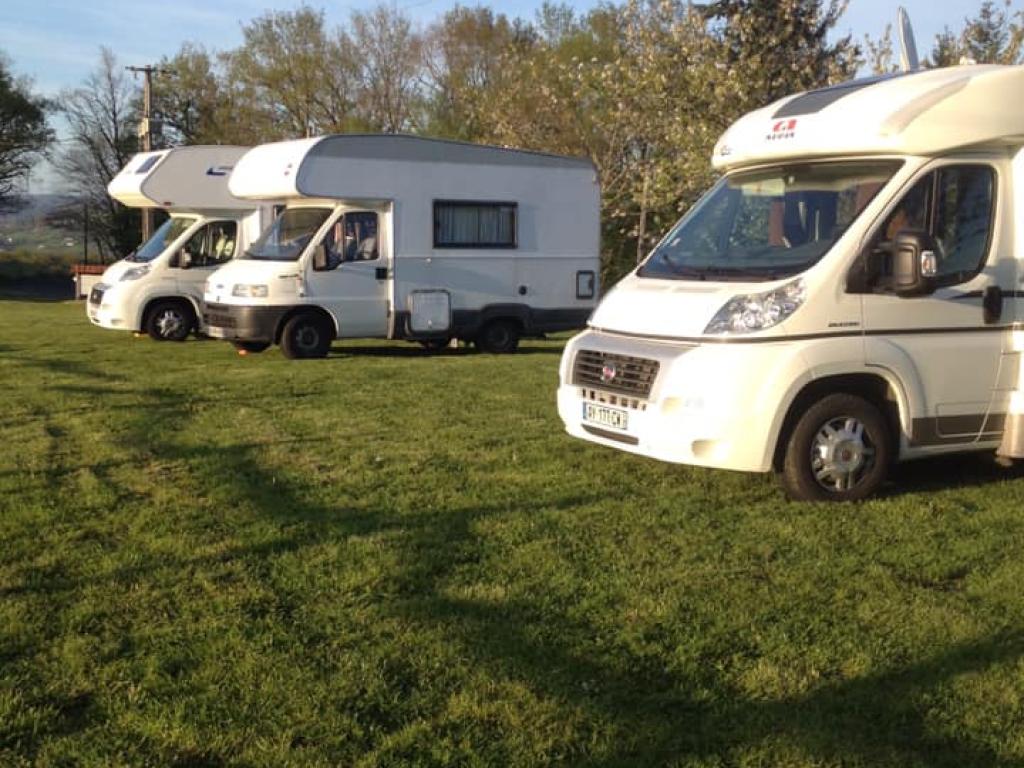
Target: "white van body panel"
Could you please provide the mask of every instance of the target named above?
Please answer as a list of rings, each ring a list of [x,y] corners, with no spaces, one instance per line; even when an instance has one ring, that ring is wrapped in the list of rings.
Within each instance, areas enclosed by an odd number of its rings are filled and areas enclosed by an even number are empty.
[[[299,297],[279,295],[272,284],[261,298],[235,295],[235,285],[258,284],[268,272],[253,259],[243,259],[224,268],[210,281],[206,297],[216,335],[237,340],[260,336],[263,341],[275,341],[284,318],[299,306],[328,312],[338,337],[415,338],[408,321],[411,296],[419,291],[448,291],[453,321],[449,336],[468,335],[494,312],[510,312],[522,322],[524,333],[579,327],[596,304],[600,238],[599,216],[600,192],[596,171],[590,161],[531,152],[398,135],[341,135],[257,146],[238,162],[228,184],[233,194],[253,200],[283,197],[289,208],[329,206],[333,211],[293,263],[277,262],[281,272],[298,272],[302,287]],[[436,245],[435,206],[439,204],[515,205],[515,243],[503,247]],[[379,259],[344,262],[328,270],[314,270],[313,252],[346,214],[371,213],[377,214]],[[593,294],[577,296],[577,272],[593,275]]]
[[[713,163],[730,177],[791,164],[894,160],[901,165],[818,261],[801,273],[773,281],[729,282],[712,277],[668,279],[630,274],[609,291],[594,313],[587,330],[570,341],[563,354],[557,400],[560,415],[569,434],[610,447],[674,462],[764,473],[776,467],[789,426],[814,399],[831,392],[868,391],[894,422],[897,458],[908,459],[953,451],[998,449],[1008,455],[1024,455],[1024,396],[1019,395],[1024,297],[1020,260],[1024,257],[1024,115],[1018,96],[1024,92],[1024,67],[967,67],[927,71],[864,83],[787,98],[739,119],[717,144]],[[978,168],[991,180],[990,221],[980,265],[925,295],[902,296],[890,291],[858,288],[856,280],[870,246],[909,194],[923,184],[936,191],[944,168],[953,173]],[[805,298],[793,313],[774,326],[746,333],[708,332],[712,319],[733,297],[768,292],[800,280]],[[651,384],[648,394],[629,394],[602,383],[608,365]],[[996,287],[1002,292],[1001,312],[988,319],[982,307]],[[945,199],[950,212],[971,204],[967,187],[961,196]]]

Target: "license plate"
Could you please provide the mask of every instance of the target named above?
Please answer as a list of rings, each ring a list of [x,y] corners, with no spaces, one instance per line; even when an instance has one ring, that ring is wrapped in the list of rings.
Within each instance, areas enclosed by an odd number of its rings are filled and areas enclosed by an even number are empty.
[[[585,422],[623,431],[628,428],[628,412],[622,410],[587,402],[583,404],[583,419]]]
[[[212,338],[218,338],[220,339],[227,338],[228,334],[227,329],[214,326],[207,326],[203,329],[206,335]]]

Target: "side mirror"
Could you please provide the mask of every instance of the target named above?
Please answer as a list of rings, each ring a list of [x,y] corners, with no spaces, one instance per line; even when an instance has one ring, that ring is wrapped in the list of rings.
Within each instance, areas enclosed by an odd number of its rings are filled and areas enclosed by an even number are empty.
[[[934,242],[930,235],[922,231],[904,230],[898,233],[893,242],[893,290],[899,297],[908,297],[929,295],[935,291],[938,265]]]
[[[184,249],[180,249],[174,256],[170,264],[170,266],[182,269],[189,269],[192,265],[192,258],[190,253]]]
[[[328,269],[328,257],[326,244],[322,243],[315,246],[313,257],[313,269],[316,271],[324,271]]]

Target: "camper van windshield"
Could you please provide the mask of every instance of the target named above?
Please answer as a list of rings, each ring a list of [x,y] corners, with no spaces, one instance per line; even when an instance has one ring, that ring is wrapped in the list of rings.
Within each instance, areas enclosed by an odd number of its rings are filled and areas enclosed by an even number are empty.
[[[285,209],[245,254],[245,258],[275,261],[293,261],[297,260],[310,240],[331,213],[331,208],[302,207]]]
[[[133,262],[148,262],[158,257],[171,244],[197,221],[197,218],[183,217],[173,217],[166,220],[145,243],[125,260]]]
[[[639,277],[693,280],[771,280],[800,273],[819,261],[901,165],[896,161],[853,161],[777,167],[732,175],[721,180],[692,208],[650,255],[638,271]]]

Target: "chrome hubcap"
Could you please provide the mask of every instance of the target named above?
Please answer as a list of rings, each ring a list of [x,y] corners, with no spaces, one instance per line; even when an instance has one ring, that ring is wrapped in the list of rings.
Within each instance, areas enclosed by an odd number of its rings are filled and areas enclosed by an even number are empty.
[[[837,417],[826,422],[817,432],[812,442],[810,456],[812,472],[819,485],[832,492],[846,491],[855,486],[874,465],[875,448],[866,434],[863,423],[851,417]]]
[[[166,310],[157,317],[156,324],[159,334],[165,337],[173,335],[180,331],[184,323],[184,317],[176,310]]]

